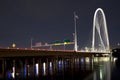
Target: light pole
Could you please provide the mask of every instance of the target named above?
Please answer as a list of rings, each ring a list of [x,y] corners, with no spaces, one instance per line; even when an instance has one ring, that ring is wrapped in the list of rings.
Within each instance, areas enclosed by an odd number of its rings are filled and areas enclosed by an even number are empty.
[[[74,34],[74,50],[77,51],[78,50],[77,45],[77,32],[76,28],[77,24],[76,26],[78,17],[75,12],[74,13],[74,25],[75,29]]]
[[[31,50],[32,48],[32,41],[33,39],[31,37]]]

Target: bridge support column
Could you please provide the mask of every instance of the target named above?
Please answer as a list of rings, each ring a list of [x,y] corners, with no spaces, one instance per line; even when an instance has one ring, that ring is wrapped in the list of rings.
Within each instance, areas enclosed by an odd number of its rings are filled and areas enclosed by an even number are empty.
[[[48,58],[46,58],[46,74],[48,74],[48,64],[49,66]]]
[[[35,58],[32,59],[33,67],[32,65],[33,69],[33,75],[35,78]]]
[[[38,59],[39,69],[39,75],[42,75],[42,63],[41,59],[42,58]]]
[[[5,72],[6,68],[6,63],[5,59],[2,59],[2,73],[3,77],[7,77],[5,76],[6,74],[5,75],[6,70]]]
[[[58,59],[54,58],[53,63],[53,67],[54,71],[52,72],[56,72],[57,70],[57,63],[56,65],[57,60]]]

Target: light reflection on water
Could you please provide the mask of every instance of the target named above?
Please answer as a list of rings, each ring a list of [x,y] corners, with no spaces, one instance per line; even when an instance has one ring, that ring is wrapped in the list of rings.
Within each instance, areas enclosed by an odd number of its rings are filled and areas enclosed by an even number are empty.
[[[97,58],[97,57],[93,59],[95,63],[100,64],[96,66],[99,66],[92,74],[88,76],[85,80],[111,80],[111,71],[113,66],[110,66],[114,64],[113,60],[111,63],[111,58],[107,57],[103,58],[104,57]]]
[[[37,62],[35,65],[35,72],[38,77],[39,71],[39,67]]]
[[[50,62],[49,65],[49,70],[51,76],[53,73],[53,69],[52,62]]]
[[[69,57],[49,58],[45,57],[42,59],[43,58],[39,58],[19,59],[8,59],[12,62],[10,63],[9,64],[6,60],[6,66],[12,65],[8,70],[7,66],[6,69],[5,68],[3,69],[7,72],[1,72],[1,76],[2,74],[3,73],[3,77],[4,79],[5,77],[10,79],[12,78],[15,79],[23,79],[21,78],[27,79],[31,78],[36,79],[42,79],[47,80],[49,77],[49,80],[64,80],[68,79],[68,77],[72,79],[73,80],[83,79],[90,80],[88,79],[97,80],[109,80],[110,74],[110,58],[108,57]],[[4,76],[4,75],[8,75],[6,76]],[[107,76],[106,78],[104,77]],[[15,64],[14,62],[15,60]],[[109,71],[109,75],[108,73]],[[90,75],[92,76],[89,76]]]
[[[45,77],[46,73],[46,63],[44,61],[42,69],[44,71],[42,72]]]

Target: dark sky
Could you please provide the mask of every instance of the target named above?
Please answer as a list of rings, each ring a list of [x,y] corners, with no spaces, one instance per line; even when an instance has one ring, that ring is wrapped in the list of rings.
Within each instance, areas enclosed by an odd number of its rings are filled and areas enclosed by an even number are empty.
[[[92,26],[94,13],[97,8],[101,8],[103,9],[106,16],[107,23],[109,36],[110,44],[111,46],[116,45],[117,45],[118,42],[120,42],[119,33],[120,35],[120,1],[118,0],[0,0],[0,46],[5,47],[11,46],[12,43],[16,43],[17,47],[30,47],[30,39],[33,38],[33,43],[38,42],[46,42],[51,43],[57,40],[63,41],[64,39],[68,39],[73,40],[74,26],[73,13],[75,10],[79,18],[77,22],[78,44],[80,48],[87,45],[88,43],[90,44],[91,43],[92,31]]]

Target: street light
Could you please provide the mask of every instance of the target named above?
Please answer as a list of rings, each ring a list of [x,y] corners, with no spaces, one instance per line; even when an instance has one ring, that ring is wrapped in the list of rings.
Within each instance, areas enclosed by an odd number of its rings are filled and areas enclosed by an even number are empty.
[[[15,42],[14,44],[13,42],[12,47],[15,48],[16,46]]]
[[[32,48],[32,43],[33,39],[31,37],[31,50]]]

